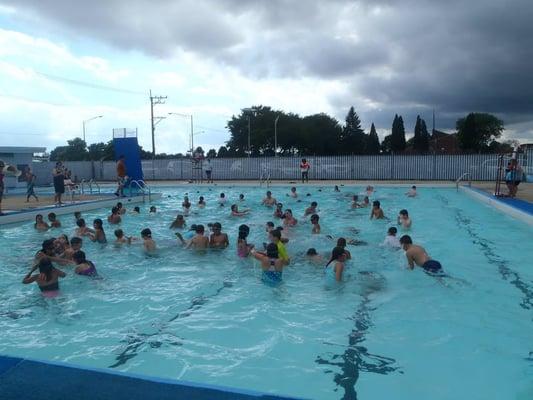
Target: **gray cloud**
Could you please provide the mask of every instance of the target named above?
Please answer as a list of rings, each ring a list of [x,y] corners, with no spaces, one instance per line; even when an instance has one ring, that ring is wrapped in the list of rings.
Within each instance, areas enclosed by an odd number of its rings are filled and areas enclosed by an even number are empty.
[[[352,103],[366,122],[376,121],[379,128],[389,128],[394,113],[403,113],[406,121],[435,108],[442,124],[440,129],[453,128],[456,118],[472,111],[484,111],[498,114],[508,124],[533,123],[533,112],[530,105],[533,94],[533,47],[530,43],[533,32],[533,3],[529,0],[481,0],[436,2],[429,0],[331,0],[327,1],[259,0],[160,0],[156,2],[147,0],[97,0],[86,4],[67,0],[2,0],[7,4],[67,29],[77,35],[96,38],[123,49],[136,49],[158,57],[166,57],[182,49],[237,68],[245,75],[258,79],[274,77],[333,79],[346,82],[346,92],[328,100],[343,113]],[[380,109],[369,108],[360,99],[380,104]]]

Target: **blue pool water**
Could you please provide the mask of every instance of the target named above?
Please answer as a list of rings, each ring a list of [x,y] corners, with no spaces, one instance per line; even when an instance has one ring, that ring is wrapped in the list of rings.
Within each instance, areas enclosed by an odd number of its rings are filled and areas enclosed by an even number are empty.
[[[150,227],[160,250],[157,258],[145,256],[138,245],[115,247],[84,242],[84,249],[104,279],[94,280],[72,274],[72,267],[63,268],[69,275],[61,281],[61,296],[45,300],[36,286],[20,284],[42,240],[60,233],[73,234],[74,216],[60,217],[65,228],[43,233],[34,232],[32,224],[4,227],[0,232],[0,253],[2,276],[0,283],[0,353],[73,363],[165,377],[317,399],[431,398],[436,399],[533,399],[533,260],[532,228],[451,189],[420,189],[419,198],[405,198],[405,188],[378,188],[371,200],[379,199],[390,221],[369,221],[369,209],[350,210],[351,194],[363,192],[361,187],[341,187],[342,193],[333,193],[332,187],[299,187],[301,203],[285,197],[286,187],[271,188],[275,196],[300,219],[298,225],[287,232],[292,263],[283,273],[283,284],[275,288],[262,283],[259,263],[236,257],[237,226],[245,222],[252,229],[248,242],[260,246],[266,239],[264,222],[272,220],[272,209],[258,205],[266,189],[237,187],[164,188],[157,215],[148,215],[148,205],[141,206],[143,215],[126,215],[120,227],[128,234],[139,236],[140,229]],[[193,214],[186,218],[188,224],[220,221],[230,237],[230,249],[200,255],[177,246],[169,227],[187,191],[193,203]],[[414,221],[409,234],[440,262],[451,278],[437,279],[417,269],[407,272],[404,253],[379,247],[401,208],[407,208]],[[323,267],[309,264],[302,255],[311,246],[326,254],[334,245],[324,234],[365,240],[369,246],[348,246],[354,260],[347,262],[346,283],[334,290],[324,287]],[[302,219],[303,211],[313,199],[319,204],[323,235],[310,235],[311,225]],[[229,206],[242,192],[246,199],[240,208],[253,208],[249,217],[229,217]],[[83,214],[87,221],[108,215],[108,209]],[[224,209],[214,203],[222,190],[230,200]],[[204,195],[208,206],[202,210],[194,206],[199,195]],[[108,240],[113,239],[113,228],[105,223]],[[361,230],[356,236],[351,228]]]

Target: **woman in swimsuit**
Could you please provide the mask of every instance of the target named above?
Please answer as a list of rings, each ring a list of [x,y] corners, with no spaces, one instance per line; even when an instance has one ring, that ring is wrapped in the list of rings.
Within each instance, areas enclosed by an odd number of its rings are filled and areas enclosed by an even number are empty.
[[[266,246],[266,253],[260,252],[253,250],[251,252],[252,255],[261,262],[262,274],[262,279],[267,283],[272,283],[276,284],[282,282],[282,274],[284,263],[279,257],[278,250],[276,244],[271,243]]]
[[[28,274],[23,279],[23,284],[29,284],[36,281],[43,294],[56,295],[59,289],[58,279],[67,276],[64,272],[54,267],[53,266],[49,258],[43,257],[38,263],[34,265]],[[32,275],[32,273],[39,268],[39,274]]]
[[[331,282],[338,282],[342,281],[342,279],[344,268],[344,264],[346,257],[344,248],[340,247],[335,247],[332,252],[331,257],[325,268],[326,279]]]
[[[106,236],[103,228],[103,224],[102,220],[98,218],[93,221],[94,233],[94,234],[90,236],[90,237],[93,242],[103,243],[107,243]]]
[[[78,249],[73,255],[73,259],[76,265],[75,272],[76,274],[93,277],[98,276],[95,266],[90,260],[86,260],[86,256],[84,252]]]

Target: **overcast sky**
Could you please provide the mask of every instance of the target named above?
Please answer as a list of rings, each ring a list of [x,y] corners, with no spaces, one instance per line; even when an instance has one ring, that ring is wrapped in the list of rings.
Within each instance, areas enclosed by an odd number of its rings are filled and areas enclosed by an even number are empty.
[[[104,117],[87,123],[87,143],[110,140],[112,128],[138,128],[142,147],[151,150],[149,93],[168,96],[166,104],[155,107],[157,116],[174,112],[195,115],[195,144],[217,149],[227,140],[226,121],[243,108],[260,104],[303,115],[325,112],[342,121],[353,104],[367,132],[373,121],[382,136],[388,133],[395,113],[403,115],[408,134],[413,130],[416,114],[420,114],[431,128],[432,112],[435,108],[437,129],[453,130],[456,119],[472,111],[494,113],[506,122],[506,138],[517,138],[524,142],[533,142],[533,2],[529,0],[480,0],[439,2],[428,0],[321,0],[94,0],[87,2],[64,0],[0,0],[0,144],[5,145],[42,145],[51,149],[82,133],[82,121],[100,115]],[[157,124],[155,149],[159,152],[185,152],[188,147],[189,121],[185,117],[171,116]]]

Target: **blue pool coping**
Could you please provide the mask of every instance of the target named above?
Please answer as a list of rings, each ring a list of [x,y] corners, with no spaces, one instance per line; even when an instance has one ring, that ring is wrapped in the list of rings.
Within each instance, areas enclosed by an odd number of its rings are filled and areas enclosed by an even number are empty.
[[[0,356],[0,400],[102,400],[106,399],[119,400],[176,400],[180,399],[215,400],[297,400],[293,397],[287,397],[252,391],[205,384],[126,373],[97,368],[82,367],[64,363],[6,356]],[[269,376],[264,378],[275,383],[275,377]]]

